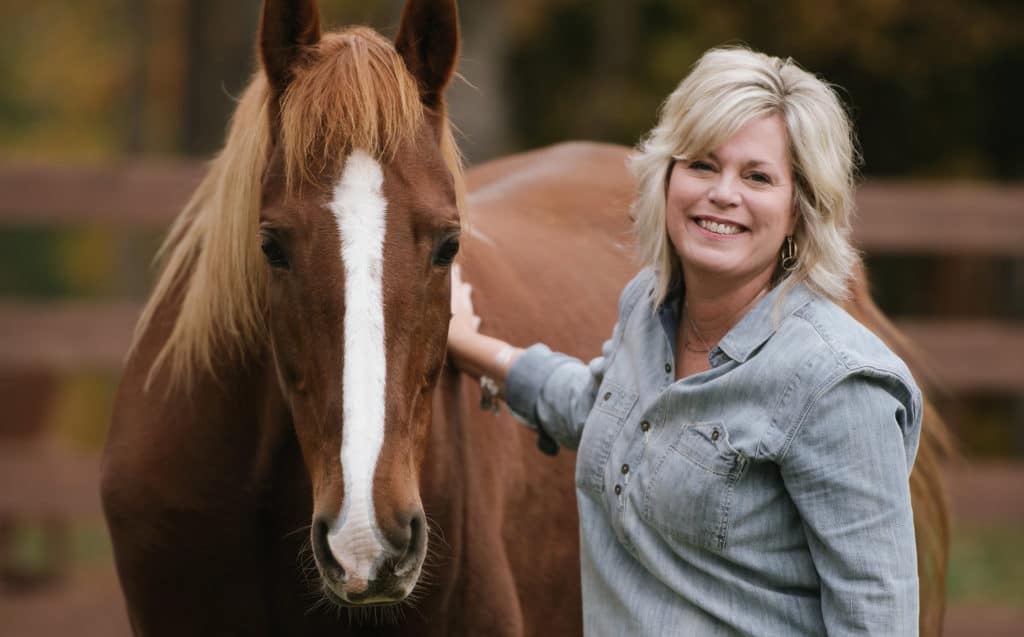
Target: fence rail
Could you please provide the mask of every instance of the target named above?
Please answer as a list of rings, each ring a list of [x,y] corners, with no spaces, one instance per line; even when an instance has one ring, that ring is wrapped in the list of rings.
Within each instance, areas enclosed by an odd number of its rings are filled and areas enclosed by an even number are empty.
[[[123,362],[141,306],[133,302],[95,303],[65,302],[47,304],[0,301],[0,367],[65,371],[80,369],[118,370]],[[995,392],[1024,395],[1024,326],[1006,322],[979,320],[949,321],[917,321],[903,320],[896,324],[923,353],[933,377],[947,390],[953,393]]]
[[[1024,186],[968,182],[939,182],[871,180],[860,187],[857,194],[858,216],[855,226],[855,241],[867,251],[883,253],[979,254],[985,256],[1024,257]],[[201,162],[148,160],[99,166],[37,166],[0,163],[0,224],[110,224],[162,228],[177,214],[200,179],[206,166]]]
[[[1024,184],[1002,185],[975,183],[868,181],[858,191],[859,215],[855,225],[855,242],[868,253],[958,255],[1024,258]],[[100,166],[37,166],[0,163],[0,226],[32,225],[36,226],[103,225],[154,228],[167,227],[204,173],[201,162],[134,161]],[[123,359],[140,307],[127,301],[100,304],[70,303],[32,304],[8,300],[0,302],[0,367],[59,369],[93,368],[118,369]],[[936,377],[952,392],[991,392],[1024,395],[1024,324],[1018,321],[916,321],[902,321],[898,324],[925,353]]]

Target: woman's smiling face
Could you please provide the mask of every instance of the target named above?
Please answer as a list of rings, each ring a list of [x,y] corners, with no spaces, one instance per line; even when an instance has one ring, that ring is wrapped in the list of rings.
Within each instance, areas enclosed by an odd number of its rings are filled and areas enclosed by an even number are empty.
[[[792,169],[785,126],[780,116],[772,115],[750,121],[723,143],[705,156],[675,161],[670,174],[666,198],[666,219],[667,231],[686,276],[731,285],[741,284],[763,276],[767,284],[778,262],[780,250],[785,237],[792,234],[796,223],[793,201]]]

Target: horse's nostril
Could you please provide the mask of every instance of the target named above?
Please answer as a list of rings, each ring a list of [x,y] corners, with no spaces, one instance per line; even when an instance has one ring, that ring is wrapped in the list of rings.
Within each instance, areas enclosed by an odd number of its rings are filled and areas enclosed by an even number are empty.
[[[328,543],[327,537],[330,526],[326,520],[318,517],[312,526],[311,539],[314,556],[322,572],[331,579],[337,582],[345,582],[345,570],[334,556]]]
[[[407,552],[414,551],[418,548],[420,541],[420,537],[423,532],[423,514],[419,513],[412,518],[410,522],[410,540]]]
[[[395,574],[401,575],[418,566],[420,557],[423,551],[423,545],[426,539],[426,533],[424,517],[422,510],[411,517],[409,524],[409,540],[401,557],[395,567]]]

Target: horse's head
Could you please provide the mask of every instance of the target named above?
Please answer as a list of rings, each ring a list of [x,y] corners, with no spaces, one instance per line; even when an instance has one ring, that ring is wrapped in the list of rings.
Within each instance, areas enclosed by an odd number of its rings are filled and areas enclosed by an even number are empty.
[[[442,94],[452,74],[459,46],[455,2],[411,0],[406,6],[395,45],[366,28],[321,36],[315,1],[266,0],[260,30],[260,52],[269,89],[273,139],[262,187],[259,240],[267,267],[267,308],[274,361],[313,488],[312,549],[326,593],[341,604],[384,604],[404,600],[418,581],[426,552],[427,530],[418,484],[431,415],[431,395],[444,363],[449,315],[449,269],[458,247],[459,216],[456,201],[457,160],[447,127]]]

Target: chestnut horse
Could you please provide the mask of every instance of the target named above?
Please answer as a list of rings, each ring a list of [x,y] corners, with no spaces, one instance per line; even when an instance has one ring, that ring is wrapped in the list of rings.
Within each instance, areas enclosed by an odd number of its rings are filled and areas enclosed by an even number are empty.
[[[265,0],[259,36],[260,70],[238,104],[224,149],[173,227],[163,250],[164,269],[140,322],[118,395],[104,461],[102,495],[132,628],[139,635],[247,634],[572,635],[582,631],[572,454],[541,455],[531,434],[508,415],[480,411],[478,388],[444,365],[449,306],[449,267],[459,247],[461,174],[442,99],[458,54],[458,30],[454,2],[409,0],[394,46],[366,28],[322,36],[314,1]],[[473,231],[462,233],[462,262],[486,330],[521,345],[540,340],[575,356],[591,357],[612,327],[617,294],[633,270],[626,212],[635,187],[623,164],[627,149],[593,144],[570,144],[484,164],[468,175]],[[947,523],[937,465],[944,429],[927,410],[924,440],[912,480],[921,559],[923,615],[941,617]],[[897,346],[898,337],[860,286],[852,310]]]

